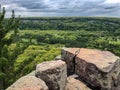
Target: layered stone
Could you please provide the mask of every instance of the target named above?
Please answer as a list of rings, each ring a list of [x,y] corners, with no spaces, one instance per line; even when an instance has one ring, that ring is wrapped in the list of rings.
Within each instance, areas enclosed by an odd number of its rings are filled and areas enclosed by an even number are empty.
[[[60,60],[56,60],[58,61],[50,61],[44,62],[40,64],[37,65],[36,70],[36,75],[35,73],[36,77],[40,78],[45,81],[50,90],[64,90],[66,84],[67,76],[67,70],[65,62]]]
[[[119,82],[118,84],[119,80],[120,68],[120,61],[119,57],[115,56],[115,55],[108,51],[95,50],[91,49],[79,48],[66,48],[68,49],[63,49],[62,52],[62,58],[64,58],[64,61],[67,63],[68,73],[71,73],[70,69],[71,71],[72,69],[72,72],[76,73],[80,78],[91,86],[97,89],[97,90],[117,90],[118,88],[117,87],[119,87]],[[114,89],[116,88],[117,88],[117,89]]]

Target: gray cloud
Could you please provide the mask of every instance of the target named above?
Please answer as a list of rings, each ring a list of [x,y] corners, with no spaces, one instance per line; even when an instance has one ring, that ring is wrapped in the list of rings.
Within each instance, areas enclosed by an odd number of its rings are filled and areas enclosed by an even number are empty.
[[[1,4],[6,7],[6,8],[8,12],[8,16],[9,14],[9,10],[10,12],[12,8],[13,9],[16,11],[16,14],[19,14],[23,16],[109,16],[120,17],[120,0],[11,0],[7,1],[9,0],[3,0],[5,1],[0,1]]]

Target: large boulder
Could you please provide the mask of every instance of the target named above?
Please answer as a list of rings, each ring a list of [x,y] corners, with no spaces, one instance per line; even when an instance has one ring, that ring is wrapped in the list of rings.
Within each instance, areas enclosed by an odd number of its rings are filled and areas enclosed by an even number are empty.
[[[84,83],[79,80],[76,79],[72,77],[68,77],[67,80],[67,81],[66,85],[65,90],[91,90],[91,89],[87,87]]]
[[[111,53],[112,52],[106,51],[96,50],[92,49],[78,48],[65,48],[67,49],[62,49],[62,57],[67,64],[68,73],[72,74],[75,73],[85,82],[89,84],[92,87],[97,90],[119,90],[120,82],[119,78],[120,76],[120,58]],[[72,71],[72,72],[70,71],[71,69]]]
[[[16,81],[16,82],[7,89],[5,90],[48,90],[48,88],[43,80],[40,79],[35,77],[36,76],[27,76],[29,75],[25,76]]]
[[[50,90],[64,90],[66,81],[67,79],[67,70],[66,65],[64,61],[59,60],[57,61],[50,61],[44,62],[40,64],[37,65],[36,70],[36,74],[35,72],[36,77],[40,78],[45,81]]]

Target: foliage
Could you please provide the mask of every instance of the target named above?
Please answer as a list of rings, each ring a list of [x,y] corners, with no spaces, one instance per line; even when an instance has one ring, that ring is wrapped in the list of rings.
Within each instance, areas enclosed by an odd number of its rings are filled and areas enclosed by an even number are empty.
[[[54,45],[49,45],[45,44],[44,46],[31,45],[27,48],[25,50],[22,54],[20,54],[16,60],[15,64],[14,62],[14,68],[15,66],[14,71],[16,77],[17,75],[16,79],[19,78],[19,77],[29,73],[33,70],[35,69],[37,63],[38,64],[44,61],[46,61],[53,60],[56,56],[60,54],[60,46],[64,46],[62,45],[56,45],[58,44]]]
[[[38,30],[24,30],[20,31],[20,39],[21,37],[24,42],[24,40],[28,41],[29,36],[32,36],[34,41],[31,42],[34,44],[46,43],[51,44],[61,44],[66,46],[67,47],[76,47],[93,48],[105,50],[109,50],[116,54],[116,55],[120,56],[120,51],[119,53],[120,49],[119,47],[120,45],[120,36],[114,35],[114,32],[112,36],[108,33],[104,33],[103,31],[88,31],[84,30],[73,32],[75,31],[62,31],[50,30],[52,31],[48,30],[44,31]]]
[[[17,19],[15,19],[14,11],[12,11],[12,15],[10,19],[5,19],[5,14],[6,12],[4,7],[1,12],[0,10],[0,90],[4,90],[9,84],[10,81],[9,80],[11,77],[12,72],[11,74],[11,72],[14,60],[13,62],[13,60],[9,58],[8,51],[8,47],[14,40],[18,34],[17,27],[18,29],[19,20]],[[13,30],[13,34],[12,35],[11,34],[9,38],[5,38],[5,36],[12,30]]]

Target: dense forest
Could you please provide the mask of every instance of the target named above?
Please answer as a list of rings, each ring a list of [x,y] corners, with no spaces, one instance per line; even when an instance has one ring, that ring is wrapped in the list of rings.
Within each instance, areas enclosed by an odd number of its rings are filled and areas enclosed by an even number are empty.
[[[24,30],[20,32],[25,32],[25,35],[21,35],[21,38],[26,38],[26,39],[31,37],[39,43],[40,42],[51,44],[62,44],[66,46],[67,47],[80,47],[97,48],[107,50],[109,50],[118,55],[120,55],[119,51],[120,43],[120,18],[115,18],[97,17],[40,17],[35,17],[31,18],[21,18],[20,30]],[[27,31],[28,29],[29,31],[29,32]]]
[[[102,17],[104,18],[100,17],[99,18],[97,17],[53,17],[49,18],[51,17],[47,18],[48,17],[44,18],[43,17],[41,18],[21,18],[21,22],[20,29],[29,29],[34,30],[32,29],[39,30],[63,30],[67,31],[71,30],[75,31],[76,30],[80,30],[95,31],[105,31],[103,32],[107,31],[106,32],[108,31],[110,33],[114,33],[112,32],[116,33],[120,31],[120,18],[108,18]]]
[[[66,47],[77,47],[92,48],[104,50],[108,50],[119,56],[120,56],[120,18],[112,18],[92,17],[46,17],[24,18],[20,18],[19,30],[16,30],[18,26],[14,22],[14,16],[13,14],[13,19],[6,19],[2,22],[1,27],[3,28],[5,24],[5,22],[12,20],[13,20],[12,23],[15,24],[13,30],[6,32],[6,34],[2,37],[5,43],[2,47],[1,52],[1,57],[2,63],[0,62],[6,71],[7,72],[0,72],[0,78],[2,81],[4,77],[4,80],[5,88],[12,84],[15,81],[22,76],[27,74],[31,72],[31,71],[35,69],[36,64],[46,61],[53,60],[56,56],[60,55],[60,52],[61,48]],[[1,18],[3,18],[2,15]],[[16,23],[18,23],[17,20]],[[9,74],[9,75],[6,74],[10,73]],[[3,42],[2,40],[1,43]]]

